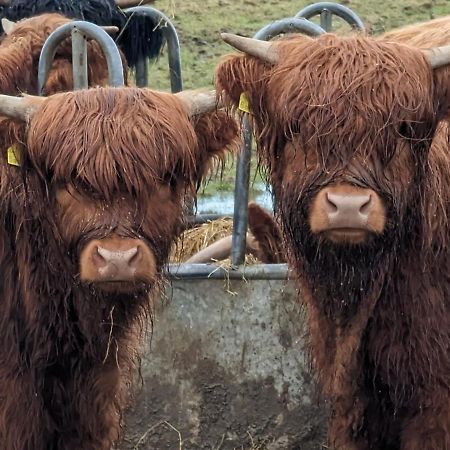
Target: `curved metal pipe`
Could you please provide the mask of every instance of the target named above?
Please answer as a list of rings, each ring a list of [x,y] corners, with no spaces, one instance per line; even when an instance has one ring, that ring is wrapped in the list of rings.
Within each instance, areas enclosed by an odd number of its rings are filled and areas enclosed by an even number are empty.
[[[136,7],[130,8],[124,10],[125,14],[139,14],[146,15],[154,19],[158,24],[157,26],[161,28],[167,41],[171,89],[172,93],[179,92],[183,90],[181,70],[180,47],[178,35],[174,26],[168,17],[157,9],[146,6],[140,6]],[[144,73],[139,76],[139,86],[144,83],[147,85]],[[140,65],[147,63],[147,60]]]
[[[320,2],[308,6],[304,8],[296,14],[295,18],[302,18],[309,19],[314,16],[320,14],[321,18],[321,25],[327,32],[331,31],[332,25],[331,18],[331,14],[334,14],[346,21],[353,27],[362,31],[364,31],[365,27],[362,21],[356,13],[355,13],[349,8],[340,4],[331,2]]]
[[[57,28],[47,39],[42,49],[40,56],[38,70],[38,95],[43,95],[43,90],[58,46],[65,39],[75,30],[79,31],[89,38],[94,39],[99,43],[105,55],[108,67],[109,77],[109,84],[112,86],[124,86],[124,81],[122,60],[118,49],[112,38],[100,27],[92,23],[83,21],[74,21]],[[75,73],[74,79],[78,78]],[[76,65],[74,61],[74,70]]]

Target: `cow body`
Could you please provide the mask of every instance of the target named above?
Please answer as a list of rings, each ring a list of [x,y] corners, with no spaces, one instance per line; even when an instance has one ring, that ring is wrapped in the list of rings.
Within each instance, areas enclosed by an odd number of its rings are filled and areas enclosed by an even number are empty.
[[[231,57],[220,65],[217,71],[217,86],[229,103],[236,104],[242,91],[249,96],[258,143],[258,153],[268,172],[291,266],[294,270],[308,315],[310,354],[320,388],[330,403],[329,445],[335,449],[350,450],[377,449],[428,450],[450,449],[450,302],[450,261],[448,251],[450,190],[448,132],[445,117],[449,100],[447,66],[432,70],[419,50],[392,43],[379,42],[362,36],[343,38],[327,35],[314,40],[303,37],[290,37],[273,44],[271,57],[264,61],[254,57]]]
[[[164,264],[183,221],[185,198],[191,198],[205,168],[237,134],[235,123],[218,113],[189,118],[183,102],[173,95],[129,88],[115,89],[101,88],[55,95],[43,100],[28,128],[27,146],[22,149],[19,166],[12,166],[2,159],[0,189],[0,268],[2,272],[0,304],[0,447],[12,450],[107,450],[119,439],[122,414],[130,386],[132,370],[137,359],[139,342],[151,320],[151,297],[159,288]],[[177,123],[176,131],[170,124]]]

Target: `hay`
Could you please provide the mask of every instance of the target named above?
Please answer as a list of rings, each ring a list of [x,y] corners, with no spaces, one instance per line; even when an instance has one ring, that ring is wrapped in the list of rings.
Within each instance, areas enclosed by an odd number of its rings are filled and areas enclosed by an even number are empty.
[[[233,223],[232,219],[227,218],[210,221],[191,229],[186,229],[176,242],[171,253],[170,262],[177,263],[185,261],[195,254],[223,237],[231,235]]]
[[[185,261],[195,254],[222,238],[232,234],[233,222],[231,218],[224,218],[207,222],[194,228],[185,230],[175,243],[170,256],[170,263],[179,263]],[[245,260],[245,264],[251,265],[260,263],[253,255],[246,255]],[[220,266],[226,268],[232,266],[231,261],[229,258],[220,262]]]

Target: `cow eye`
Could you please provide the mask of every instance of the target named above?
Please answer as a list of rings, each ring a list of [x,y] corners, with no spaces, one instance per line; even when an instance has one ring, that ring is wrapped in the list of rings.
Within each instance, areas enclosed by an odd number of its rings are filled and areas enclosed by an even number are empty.
[[[176,186],[177,182],[177,178],[176,173],[175,173],[172,171],[167,171],[162,178],[162,183],[165,185],[169,185],[173,190]]]

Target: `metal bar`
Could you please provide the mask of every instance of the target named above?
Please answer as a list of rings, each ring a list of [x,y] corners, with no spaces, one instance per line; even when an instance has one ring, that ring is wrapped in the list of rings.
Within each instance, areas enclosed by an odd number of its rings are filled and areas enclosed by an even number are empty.
[[[85,36],[76,28],[71,30],[72,44],[72,57],[73,79],[73,89],[75,90],[84,89],[88,88],[88,77],[87,54],[87,44]]]
[[[245,261],[246,239],[248,220],[248,210],[249,188],[250,172],[252,148],[252,131],[250,123],[247,117],[244,117],[242,126],[243,140],[243,146],[242,150],[239,154],[237,163],[234,196],[234,219],[232,239],[231,260],[233,265],[240,265]]]
[[[154,8],[146,6],[139,6],[131,8],[123,10],[127,15],[134,14],[139,14],[146,15],[154,19],[158,24],[157,26],[161,28],[167,41],[171,89],[173,93],[179,92],[183,90],[181,71],[180,46],[178,36],[174,26],[168,17],[161,12]]]
[[[71,34],[73,29],[77,29],[87,37],[96,40],[100,45],[105,55],[108,67],[109,77],[109,84],[112,86],[123,86],[124,82],[123,69],[121,57],[116,45],[111,37],[100,27],[92,23],[81,21],[73,21],[57,28],[47,39],[42,49],[39,61],[38,72],[38,91],[39,95],[43,95],[43,91],[58,45]]]
[[[332,13],[327,9],[323,9],[320,13],[320,25],[325,31],[330,32],[331,32],[332,28]]]
[[[260,29],[253,37],[256,39],[265,40],[269,40],[278,35],[284,33],[293,33],[297,32],[305,34],[309,36],[317,36],[325,33],[325,30],[318,25],[303,18],[288,18],[279,20],[269,24]]]
[[[187,222],[189,226],[193,225],[202,224],[212,221],[226,218],[230,219],[234,218],[232,213],[230,214],[199,214],[190,216],[187,218]]]
[[[364,31],[365,29],[364,24],[357,14],[347,7],[337,3],[329,2],[320,2],[308,6],[304,8],[296,14],[295,18],[302,18],[309,19],[314,16],[320,14],[324,10],[330,11],[328,13],[334,14],[341,18],[347,22],[353,27],[360,30]]]
[[[248,206],[251,156],[252,130],[250,122],[246,116],[243,120],[243,147],[238,157],[236,172],[234,199],[234,221],[232,239],[231,261],[233,265],[242,265],[245,259],[246,241],[246,237],[248,221]],[[281,33],[296,32],[301,32],[311,36],[315,36],[326,33],[321,27],[304,19],[291,18],[280,20],[267,25],[257,32],[253,37],[262,40],[267,40]]]
[[[247,280],[288,280],[289,270],[287,264],[264,264],[258,265],[240,266],[236,268],[226,268],[213,264],[169,264],[166,269],[167,275],[172,279],[202,279]]]
[[[136,65],[136,85],[139,87],[147,87],[148,85],[148,62],[146,58],[139,59]]]

